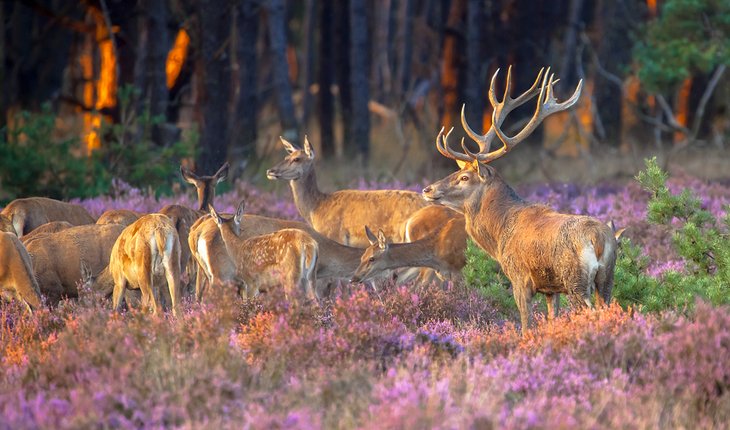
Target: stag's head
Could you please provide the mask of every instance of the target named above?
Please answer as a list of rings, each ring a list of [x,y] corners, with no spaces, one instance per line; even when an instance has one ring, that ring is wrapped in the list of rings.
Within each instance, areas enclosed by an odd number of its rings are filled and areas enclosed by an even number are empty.
[[[286,140],[282,136],[280,139],[288,154],[284,159],[266,172],[269,180],[298,180],[305,176],[313,167],[315,155],[313,148],[305,135],[303,150],[298,148]]]
[[[582,81],[580,81],[573,95],[563,103],[558,103],[553,94],[553,86],[558,81],[548,68],[546,72],[542,68],[531,88],[515,98],[511,98],[511,67],[508,72],[504,95],[501,101],[496,98],[495,83],[499,70],[493,75],[488,95],[493,109],[491,126],[485,135],[480,135],[471,128],[466,121],[464,108],[462,106],[461,121],[467,135],[478,144],[479,151],[475,153],[469,150],[463,138],[461,142],[462,151],[455,150],[450,146],[448,141],[453,128],[445,136],[443,127],[436,138],[436,147],[441,154],[456,161],[460,165],[460,170],[424,188],[423,197],[427,200],[441,203],[463,212],[464,203],[494,184],[502,183],[502,179],[489,163],[505,155],[520,142],[530,135],[542,121],[546,117],[553,113],[568,109],[576,103],[582,90]],[[536,95],[538,96],[534,114],[525,127],[513,137],[506,136],[501,127],[507,115],[517,107],[532,99]],[[502,143],[502,147],[491,151],[491,145],[496,136]]]
[[[181,165],[180,170],[181,175],[184,180],[196,187],[200,206],[199,210],[207,210],[208,205],[212,204],[215,194],[216,185],[227,178],[229,170],[229,163],[225,162],[213,176],[199,176],[187,169]]]
[[[209,208],[210,214],[213,219],[220,230],[229,229],[237,236],[240,236],[240,228],[241,222],[243,218],[245,205],[245,201],[242,199],[237,208],[236,212],[234,216],[230,218],[224,218],[220,216],[212,205]]]
[[[389,248],[389,244],[382,230],[378,230],[377,237],[366,225],[365,229],[370,245],[364,252],[361,258],[360,263],[353,276],[350,282],[359,282],[364,281],[380,273],[386,267]]]

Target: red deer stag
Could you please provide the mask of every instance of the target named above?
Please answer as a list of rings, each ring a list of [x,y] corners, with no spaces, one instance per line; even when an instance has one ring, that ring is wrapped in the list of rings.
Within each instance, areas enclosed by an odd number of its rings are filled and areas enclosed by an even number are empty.
[[[318,256],[318,244],[309,234],[302,230],[289,228],[266,234],[245,239],[240,236],[240,229],[245,203],[241,201],[233,218],[224,219],[210,206],[211,215],[219,229],[228,254],[236,267],[235,279],[244,284],[250,297],[260,290],[283,284],[287,297],[291,297],[298,290],[302,291],[307,299],[316,299],[314,294]]]
[[[465,163],[460,170],[423,189],[424,198],[453,208],[465,215],[467,232],[476,243],[498,262],[512,284],[514,297],[520,313],[523,333],[527,332],[530,321],[530,302],[536,292],[545,294],[548,302],[548,315],[551,319],[555,313],[558,294],[567,293],[572,305],[590,304],[590,295],[594,293],[597,303],[610,301],[613,282],[617,243],[611,228],[592,217],[561,214],[544,205],[528,203],[522,200],[489,163],[503,156],[533,132],[536,127],[550,114],[568,109],[576,103],[581,93],[582,80],[569,100],[559,104],[553,94],[554,77],[549,68],[543,77],[541,70],[531,89],[514,99],[510,97],[511,75],[509,70],[503,100],[499,102],[495,94],[495,82],[498,72],[492,78],[488,96],[493,109],[492,125],[486,134],[480,135],[473,131],[466,122],[463,108],[461,116],[462,124],[466,132],[479,146],[479,153],[472,153],[462,141],[463,153],[452,149],[448,144],[449,133],[444,136],[442,128],[437,137],[436,146],[441,155]],[[500,128],[509,112],[533,98],[537,93],[537,106],[528,124],[513,137],[506,136]],[[491,144],[496,136],[502,141],[502,147],[491,151]]]
[[[328,238],[342,244],[363,248],[368,246],[369,242],[363,231],[363,225],[380,226],[388,236],[397,242],[404,242],[406,221],[413,213],[429,204],[415,192],[396,190],[342,190],[331,193],[324,193],[318,188],[315,171],[315,152],[305,136],[304,149],[299,149],[281,137],[282,143],[289,154],[279,163],[267,171],[267,177],[272,180],[289,180],[296,205],[301,216],[316,231]]]
[[[14,233],[0,232],[0,295],[5,298],[10,299],[16,299],[24,303],[30,312],[41,307],[41,300],[39,287],[35,278],[30,257],[25,248]]]
[[[31,197],[27,198],[17,199],[11,202],[4,208],[0,214],[8,219],[12,224],[16,233],[19,238],[36,228],[46,223],[53,221],[66,221],[74,225],[94,224],[95,220],[84,208],[78,205],[42,197]]]

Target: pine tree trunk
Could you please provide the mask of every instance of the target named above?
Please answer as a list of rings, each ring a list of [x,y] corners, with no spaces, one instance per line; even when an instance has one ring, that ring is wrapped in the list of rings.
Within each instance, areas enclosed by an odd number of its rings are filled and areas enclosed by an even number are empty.
[[[317,24],[321,27],[332,24],[318,21],[319,4],[317,0],[306,0],[304,23],[304,45],[302,49],[302,55],[304,59],[304,71],[300,84],[303,92],[302,113],[301,121],[302,125],[306,130],[311,113],[313,96],[310,90],[315,78],[315,58],[316,46],[315,39]]]
[[[410,89],[411,59],[413,48],[412,34],[413,32],[413,0],[398,0],[398,6],[397,15],[398,24],[396,29],[395,42],[396,47],[395,52],[396,61],[395,72],[395,77],[393,85],[395,99],[398,103],[402,103],[406,92]]]
[[[468,123],[478,132],[481,128],[482,119],[486,97],[486,93],[484,90],[484,77],[482,72],[484,60],[481,54],[481,47],[483,24],[485,21],[483,5],[484,7],[484,2],[480,0],[468,0],[466,15],[465,54],[466,65],[464,89],[465,114]]]
[[[0,5],[0,130],[6,125],[7,117],[7,103],[6,99],[7,95],[6,77],[5,58],[5,9],[6,5],[5,2],[1,2]]]
[[[362,161],[366,164],[369,154],[369,139],[370,125],[368,104],[369,100],[368,61],[368,33],[366,0],[351,0],[349,12],[350,24],[350,82],[352,94],[352,145],[362,157]]]
[[[334,39],[334,53],[335,75],[339,91],[339,101],[342,118],[344,148],[347,148],[352,140],[352,95],[350,81],[350,39],[349,0],[340,0],[334,2],[333,6],[335,15],[334,26],[334,31],[337,36]]]
[[[201,152],[199,156],[197,169],[201,172],[214,172],[225,160],[227,156],[228,130],[227,131],[228,105],[230,89],[229,63],[224,44],[229,34],[230,26],[230,11],[227,0],[200,0],[198,4],[200,44],[200,52],[197,70],[200,87],[198,94],[199,99],[198,103],[201,107],[199,124],[201,128],[200,141]]]
[[[257,64],[256,45],[258,34],[259,8],[257,0],[239,0],[236,9],[236,59],[238,67],[238,96],[234,113],[234,121],[232,126],[233,134],[233,150],[236,157],[248,158],[254,154],[257,135],[257,123],[256,119],[257,101]]]
[[[331,89],[333,83],[334,45],[334,8],[331,1],[325,0],[319,2],[319,9],[320,17],[319,21],[320,33],[319,67],[318,74],[319,91],[318,108],[320,128],[320,140],[322,156],[326,158],[333,157],[335,152],[334,135],[334,100]]]
[[[286,53],[287,47],[286,24],[286,13],[284,0],[269,0],[266,4],[268,32],[270,40],[273,66],[272,71],[278,109],[282,125],[282,136],[293,141],[298,141],[298,130],[293,99],[292,87],[289,77],[289,71]]]
[[[167,5],[165,0],[140,0],[139,6],[142,12],[139,22],[138,38],[138,69],[136,73],[140,84],[141,95],[140,99],[141,105],[140,110],[148,109],[151,116],[165,115],[168,101],[168,90],[166,84],[166,76],[165,69],[166,57],[171,45],[166,23],[167,17]]]

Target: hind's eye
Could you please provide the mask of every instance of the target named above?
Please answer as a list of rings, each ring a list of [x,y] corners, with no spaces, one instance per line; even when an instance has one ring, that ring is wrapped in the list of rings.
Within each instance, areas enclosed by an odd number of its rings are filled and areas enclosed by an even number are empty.
[[[369,260],[369,262],[374,262],[375,260],[375,258],[374,257],[370,257]]]

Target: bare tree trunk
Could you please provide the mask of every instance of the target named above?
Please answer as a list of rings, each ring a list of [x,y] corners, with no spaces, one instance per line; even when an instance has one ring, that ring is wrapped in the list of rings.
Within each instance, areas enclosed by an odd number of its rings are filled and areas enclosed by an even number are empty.
[[[369,139],[370,125],[368,104],[369,100],[368,61],[368,33],[366,0],[350,0],[350,15],[350,82],[352,94],[352,145],[362,157],[362,162],[366,165],[369,154]]]
[[[576,65],[576,55],[577,33],[578,28],[582,26],[580,19],[583,0],[570,0],[568,19],[563,45],[564,55],[559,72],[561,77],[564,81],[562,87],[569,89],[574,87],[578,80]]]
[[[405,93],[409,90],[411,69],[411,59],[413,47],[412,35],[413,25],[413,0],[398,0],[398,24],[396,28],[395,42],[396,48],[396,56],[395,77],[393,85],[393,92],[395,99],[398,103],[402,103]]]
[[[467,4],[466,19],[466,32],[465,39],[466,45],[465,50],[466,54],[466,67],[464,91],[465,109],[466,118],[469,124],[473,124],[473,128],[478,131],[481,127],[483,113],[485,105],[484,78],[483,68],[484,58],[481,54],[482,49],[481,44],[482,39],[483,23],[485,22],[484,11],[484,2],[480,0],[468,0]]]
[[[5,2],[0,2],[0,130],[6,125],[7,117],[7,107],[6,103],[7,91],[6,77],[5,60],[5,9],[6,5]]]
[[[294,141],[298,140],[298,129],[293,100],[292,87],[289,78],[289,71],[286,53],[287,47],[286,24],[286,13],[284,0],[270,0],[264,4],[267,12],[267,23],[273,61],[273,79],[279,113],[282,125],[282,134],[286,138]]]
[[[304,58],[304,71],[301,86],[303,93],[302,113],[301,124],[306,130],[312,108],[312,95],[310,90],[315,78],[315,57],[316,47],[315,38],[317,25],[323,26],[332,24],[317,20],[318,10],[318,4],[317,0],[306,0],[304,23],[304,45],[302,49],[302,54]],[[328,3],[326,0],[323,2]]]
[[[388,58],[389,50],[391,0],[379,0],[373,9],[374,20],[372,40],[372,63],[371,80],[374,93],[371,95],[374,100],[383,101],[387,98],[390,98],[392,89],[391,80],[390,63]]]
[[[334,8],[331,1],[325,0],[319,3],[319,9],[320,17],[319,21],[320,33],[319,68],[318,72],[319,94],[319,102],[318,106],[320,127],[320,141],[322,154],[325,158],[334,156],[335,149],[334,142],[334,100],[331,89],[333,83],[334,41]]]
[[[334,31],[337,36],[334,39],[334,56],[335,72],[337,83],[339,90],[339,103],[342,117],[344,148],[352,141],[352,95],[350,81],[350,39],[349,0],[334,1],[335,20],[334,21]]]
[[[631,1],[603,0],[596,9],[596,30],[597,54],[603,73],[596,73],[594,95],[596,108],[605,132],[604,141],[616,146],[620,143],[621,127],[622,98],[619,93],[621,89],[606,73],[624,80],[624,68],[631,60],[631,49],[633,42],[631,35],[641,18],[642,5]]]
[[[236,33],[235,38],[238,79],[238,96],[235,102],[234,119],[231,129],[234,130],[232,138],[232,151],[236,157],[248,158],[254,154],[257,135],[257,123],[256,119],[257,103],[257,65],[256,44],[258,36],[259,6],[257,0],[239,0],[236,6]]]
[[[197,71],[201,86],[198,96],[200,97],[198,103],[201,107],[201,116],[199,123],[201,127],[200,142],[201,151],[199,156],[197,170],[204,172],[211,172],[218,168],[225,160],[227,156],[228,132],[227,128],[228,106],[230,91],[229,64],[225,43],[230,34],[230,12],[228,0],[200,0],[198,4],[200,44],[200,52]]]
[[[443,48],[441,70],[441,87],[443,94],[443,110],[441,113],[441,125],[447,128],[455,124],[457,108],[457,104],[459,96],[459,68],[458,59],[461,51],[459,47],[462,35],[459,30],[461,29],[466,4],[465,0],[453,0],[450,6],[444,32],[442,50]]]

